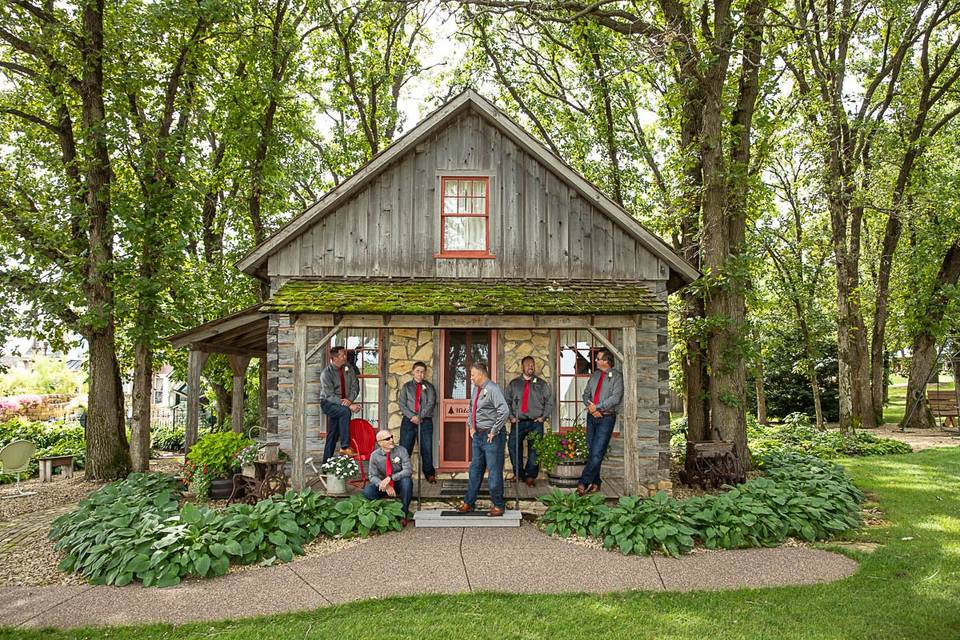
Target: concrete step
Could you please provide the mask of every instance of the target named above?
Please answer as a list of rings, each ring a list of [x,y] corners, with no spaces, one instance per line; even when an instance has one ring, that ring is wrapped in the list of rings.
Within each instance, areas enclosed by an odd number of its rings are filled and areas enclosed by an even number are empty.
[[[521,522],[521,512],[516,510],[506,510],[501,517],[487,517],[487,511],[483,510],[470,512],[466,514],[462,514],[453,509],[438,510],[424,510],[415,512],[414,521],[416,527],[431,527],[435,528],[446,527],[519,527]]]

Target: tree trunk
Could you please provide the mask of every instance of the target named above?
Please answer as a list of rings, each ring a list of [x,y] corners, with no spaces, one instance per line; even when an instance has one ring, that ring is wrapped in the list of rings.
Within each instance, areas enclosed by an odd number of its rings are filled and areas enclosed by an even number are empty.
[[[762,358],[758,360],[755,372],[755,388],[757,403],[757,420],[759,424],[768,425],[767,406],[765,392],[765,387],[763,378],[764,372]]]
[[[138,472],[148,472],[149,468],[151,425],[152,417],[151,412],[152,404],[151,400],[153,377],[153,353],[141,339],[135,346],[134,376],[132,397],[133,411],[131,427],[130,452],[132,470]]]
[[[85,429],[85,448],[86,454],[85,477],[90,480],[110,480],[126,476],[130,468],[130,462],[124,422],[123,393],[114,344],[114,328],[111,324],[105,328],[88,334],[89,361],[88,417]]]
[[[815,363],[809,359],[808,370],[808,375],[811,385],[814,403],[816,426],[818,431],[826,431],[822,410],[821,397],[816,371]]]
[[[226,423],[227,417],[230,416],[232,407],[231,398],[231,394],[223,383],[216,382],[212,384],[216,396],[217,414],[217,420],[215,430],[220,430]]]
[[[943,259],[924,313],[918,316],[923,320],[923,327],[915,334],[912,345],[912,354],[904,417],[901,427],[919,427],[928,428],[936,425],[925,398],[926,384],[930,378],[937,360],[936,339],[937,330],[943,319],[948,300],[948,290],[956,285],[960,274],[960,239],[957,239],[950,247]]]

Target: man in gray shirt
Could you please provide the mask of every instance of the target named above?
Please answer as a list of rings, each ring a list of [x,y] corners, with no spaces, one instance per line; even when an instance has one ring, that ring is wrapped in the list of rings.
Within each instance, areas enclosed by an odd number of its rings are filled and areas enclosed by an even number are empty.
[[[505,510],[503,486],[504,426],[510,411],[501,389],[489,377],[489,370],[484,362],[476,362],[471,365],[470,375],[473,391],[469,409],[468,423],[471,439],[471,461],[469,469],[469,487],[463,503],[456,509],[463,514],[473,510],[485,470],[489,470],[488,485],[493,505],[487,515],[493,517],[502,516]]]
[[[392,433],[388,430],[381,430],[376,435],[378,447],[371,454],[368,469],[368,484],[363,491],[363,495],[369,500],[400,496],[404,517],[402,524],[406,526],[413,491],[412,468],[408,451],[402,446],[396,445]]]
[[[624,388],[622,373],[614,368],[614,357],[607,349],[597,351],[595,359],[596,367],[587,384],[582,399],[587,410],[586,435],[588,450],[588,460],[576,489],[578,496],[599,491],[601,486],[600,469],[607,450],[622,403]]]
[[[530,436],[536,435],[543,436],[545,420],[549,418],[552,412],[554,402],[550,386],[543,378],[536,375],[536,364],[533,356],[526,356],[521,362],[522,374],[510,382],[507,387],[505,396],[511,412],[510,422],[514,423],[508,438],[508,450],[516,482],[525,481],[528,486],[534,487],[539,471],[536,456]],[[524,466],[524,441],[526,441],[528,451],[526,467]]]
[[[320,393],[321,410],[328,418],[326,439],[323,457],[323,463],[332,458],[338,439],[340,455],[352,456],[356,454],[351,447],[349,425],[352,413],[360,412],[360,405],[355,403],[360,391],[358,378],[353,368],[347,364],[347,350],[342,346],[336,346],[330,349],[330,361],[321,372],[320,379],[321,386]]]
[[[407,382],[401,388],[398,400],[403,417],[400,430],[400,445],[411,454],[418,439],[420,443],[421,470],[428,482],[432,484],[436,482],[436,473],[432,459],[433,427],[432,418],[436,404],[437,393],[435,388],[425,377],[427,367],[425,363],[417,361],[412,368],[413,380]]]

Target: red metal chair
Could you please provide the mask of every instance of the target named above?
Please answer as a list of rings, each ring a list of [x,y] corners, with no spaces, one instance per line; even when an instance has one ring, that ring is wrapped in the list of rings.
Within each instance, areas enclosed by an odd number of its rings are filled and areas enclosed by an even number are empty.
[[[359,480],[349,480],[350,484],[363,490],[367,483],[367,476],[366,469],[372,453],[376,447],[376,431],[368,421],[359,418],[351,420],[349,426],[351,438],[351,447],[357,454],[351,457],[359,464],[361,476]]]

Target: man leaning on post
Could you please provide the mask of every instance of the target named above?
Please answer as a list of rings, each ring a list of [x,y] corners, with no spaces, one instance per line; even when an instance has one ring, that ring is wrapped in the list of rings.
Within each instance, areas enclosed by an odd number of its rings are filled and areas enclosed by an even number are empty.
[[[586,435],[588,450],[588,460],[576,489],[578,496],[599,491],[602,483],[600,476],[601,465],[606,453],[623,400],[624,386],[622,373],[614,367],[614,357],[607,349],[600,349],[595,356],[595,369],[588,381],[582,399],[587,410]]]
[[[468,420],[472,445],[471,450],[472,457],[469,469],[469,487],[463,503],[456,509],[462,514],[473,510],[485,470],[489,470],[488,483],[492,505],[487,515],[491,517],[503,516],[505,509],[503,485],[504,435],[504,425],[510,413],[509,407],[500,388],[489,377],[489,371],[485,363],[476,362],[471,365],[470,373],[473,389]]]

